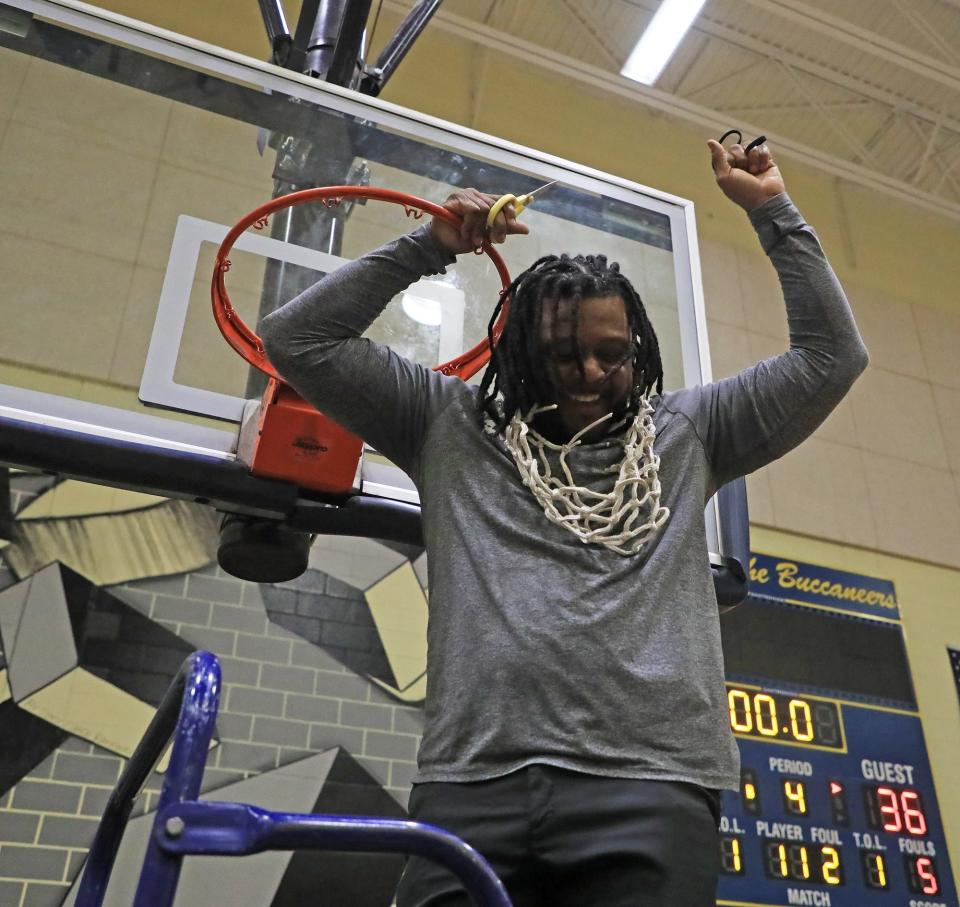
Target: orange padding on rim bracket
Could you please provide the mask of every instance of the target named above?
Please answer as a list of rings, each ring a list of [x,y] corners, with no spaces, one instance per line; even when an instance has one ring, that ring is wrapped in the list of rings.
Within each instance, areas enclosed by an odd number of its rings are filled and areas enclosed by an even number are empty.
[[[241,429],[237,452],[239,460],[247,465],[253,475],[292,482],[301,487],[338,496],[348,495],[354,490],[358,480],[357,471],[363,447],[362,440],[319,412],[282,381],[271,377],[262,399],[254,412],[245,419]]]
[[[315,409],[285,383],[267,359],[261,340],[242,320],[233,307],[225,286],[225,275],[231,266],[228,256],[238,237],[251,226],[262,230],[272,213],[297,204],[320,201],[332,208],[347,198],[373,199],[402,205],[409,216],[420,217],[425,212],[459,227],[461,219],[441,206],[405,193],[371,187],[339,186],[305,190],[278,197],[250,212],[230,230],[217,252],[212,279],[211,294],[214,318],[228,344],[249,363],[271,378],[256,412],[245,415],[238,444],[238,457],[255,475],[293,482],[301,487],[339,496],[349,495],[355,488],[363,441]],[[486,339],[455,359],[434,368],[442,373],[468,379],[486,364],[490,356],[490,342]],[[480,250],[491,258],[502,281],[501,295],[511,282],[504,260],[486,241]],[[499,338],[507,312],[505,305],[493,329],[494,341]]]

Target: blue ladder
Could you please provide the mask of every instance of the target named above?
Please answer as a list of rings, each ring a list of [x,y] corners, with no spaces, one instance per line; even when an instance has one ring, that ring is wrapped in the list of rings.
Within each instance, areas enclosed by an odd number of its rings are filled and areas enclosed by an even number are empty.
[[[132,907],[172,907],[184,856],[192,855],[243,856],[270,850],[306,849],[413,854],[440,863],[456,875],[478,907],[512,907],[504,887],[484,858],[466,842],[438,827],[418,822],[377,818],[271,812],[245,803],[198,801],[200,786],[218,709],[221,681],[219,662],[211,652],[192,653],[182,665],[112,793],[88,855],[74,907],[98,907],[102,905],[119,846],[136,797],[172,737],[173,747]]]

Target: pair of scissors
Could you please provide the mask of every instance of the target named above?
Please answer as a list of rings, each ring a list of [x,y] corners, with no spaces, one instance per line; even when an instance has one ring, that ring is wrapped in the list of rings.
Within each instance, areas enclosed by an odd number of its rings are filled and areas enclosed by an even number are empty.
[[[727,131],[719,138],[719,144],[723,145],[725,140],[732,135],[736,135],[738,144],[742,144],[742,132],[738,129],[734,128]],[[747,153],[753,149],[762,146],[767,140],[765,135],[761,135],[748,144],[744,150]]]
[[[535,200],[535,196],[559,182],[559,180],[554,180],[543,185],[531,192],[518,197],[512,194],[503,195],[497,199],[488,213],[486,224],[488,228],[492,226],[496,218],[505,206],[509,204],[514,204],[514,212],[517,216],[529,205]]]

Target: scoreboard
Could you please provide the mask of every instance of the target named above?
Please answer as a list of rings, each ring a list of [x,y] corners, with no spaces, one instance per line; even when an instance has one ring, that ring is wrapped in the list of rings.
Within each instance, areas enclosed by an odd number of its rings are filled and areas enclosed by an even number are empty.
[[[757,554],[751,560],[751,595],[745,603],[722,617],[729,722],[741,749],[740,791],[724,792],[720,845],[721,872],[717,904],[735,907],[775,907],[798,904],[831,907],[959,907],[906,655],[892,583]]]

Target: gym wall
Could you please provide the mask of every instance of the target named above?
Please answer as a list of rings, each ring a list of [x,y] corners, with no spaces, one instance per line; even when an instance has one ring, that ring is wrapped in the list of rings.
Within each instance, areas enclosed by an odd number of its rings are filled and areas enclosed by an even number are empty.
[[[421,720],[417,700],[417,644],[397,641],[378,619],[365,591],[399,570],[406,597],[397,607],[412,621],[422,621],[422,572],[416,553],[341,541],[322,544],[303,583],[265,589],[227,577],[211,563],[209,514],[198,508],[175,514],[158,501],[71,504],[75,489],[45,512],[25,510],[50,491],[48,479],[16,476],[12,505],[27,541],[1,551],[0,596],[26,596],[22,583],[36,577],[74,590],[72,613],[67,591],[49,626],[67,646],[60,673],[29,672],[27,688],[45,689],[69,671],[130,649],[130,660],[109,664],[118,693],[155,703],[163,675],[145,654],[163,649],[165,672],[185,648],[207,647],[222,657],[227,691],[205,787],[209,790],[258,779],[272,792],[270,774],[287,768],[329,809],[387,811],[405,804]],[[871,365],[848,399],[803,447],[749,480],[754,549],[894,580],[903,613],[907,643],[956,877],[960,874],[960,794],[953,777],[960,744],[960,715],[945,649],[960,641],[960,376],[953,365],[960,342],[956,225],[868,189],[835,180],[792,158],[781,161],[792,195],[819,233],[849,295],[871,354]],[[787,332],[774,275],[743,216],[715,189],[702,131],[640,105],[453,36],[436,27],[429,28],[389,85],[383,98],[695,200],[714,373],[718,378],[783,349]],[[0,687],[0,716],[28,730],[16,737],[0,733],[0,907],[63,904],[123,758],[123,741],[97,727],[68,730],[26,708],[14,672],[15,646],[4,636],[7,691]],[[263,58],[267,47],[255,3],[132,0],[103,4],[117,12]],[[279,905],[314,877],[302,862],[283,868],[269,903]],[[133,528],[149,541],[150,559],[138,551],[115,557],[116,541]],[[78,585],[65,570],[44,574],[52,558],[94,585]],[[8,104],[0,141],[11,141],[17,119]],[[381,42],[397,23],[388,8],[377,32]],[[138,809],[150,810],[159,781],[155,777]],[[106,376],[103,399],[128,391]],[[91,600],[97,603],[95,622],[76,617]],[[45,706],[48,719],[61,715],[56,704]],[[319,867],[330,891],[330,867]],[[198,163],[195,178],[210,178]],[[339,577],[333,562],[349,565]]]

